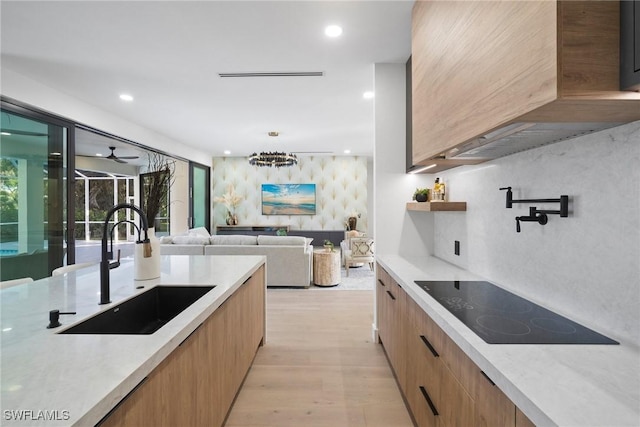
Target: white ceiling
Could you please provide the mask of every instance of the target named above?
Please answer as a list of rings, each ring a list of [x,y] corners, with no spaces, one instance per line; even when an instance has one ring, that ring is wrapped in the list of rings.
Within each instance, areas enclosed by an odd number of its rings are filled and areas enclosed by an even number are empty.
[[[2,66],[183,143],[218,156],[228,149],[235,155],[247,155],[254,151],[330,152],[341,155],[346,148],[358,155],[372,155],[374,133],[373,110],[374,100],[363,100],[362,93],[374,89],[374,62],[404,63],[410,54],[410,28],[412,1],[170,1],[166,2],[142,1],[99,2],[93,1],[4,1],[0,2]],[[322,71],[323,77],[220,78],[217,73],[240,72],[283,72]],[[337,23],[345,30],[340,38],[330,39],[324,35],[324,26]],[[123,91],[132,94],[136,100],[126,104],[118,98]],[[280,131],[280,138],[270,138],[266,132]]]

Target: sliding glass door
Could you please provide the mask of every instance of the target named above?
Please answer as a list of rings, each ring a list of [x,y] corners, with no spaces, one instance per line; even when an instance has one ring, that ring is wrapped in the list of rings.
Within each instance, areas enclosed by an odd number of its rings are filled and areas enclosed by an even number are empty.
[[[205,227],[210,233],[210,190],[210,168],[194,162],[189,162],[189,177],[190,199],[189,208],[190,228]]]
[[[101,227],[105,212],[113,204],[125,202],[141,204],[139,185],[144,184],[146,153],[157,152],[130,141],[77,124],[26,105],[3,97],[1,101],[0,172],[0,281],[28,277],[37,279],[49,276],[55,268],[76,263],[99,260]],[[156,220],[157,234],[169,234],[173,228],[172,203],[175,211],[175,233],[182,233],[184,226],[210,228],[210,168],[190,161],[187,169],[186,159],[175,159],[179,176],[173,186],[170,200],[162,206]],[[131,236],[132,231],[126,223],[114,236],[118,245],[122,244],[123,257],[128,255],[136,236]],[[126,162],[97,158],[100,153],[108,153],[111,147],[115,147]]]
[[[2,103],[0,125],[1,129],[0,140],[0,281],[23,277],[42,278],[50,275],[52,270],[62,265],[66,249],[64,235],[68,210],[67,195],[67,176],[70,129],[73,125]]]

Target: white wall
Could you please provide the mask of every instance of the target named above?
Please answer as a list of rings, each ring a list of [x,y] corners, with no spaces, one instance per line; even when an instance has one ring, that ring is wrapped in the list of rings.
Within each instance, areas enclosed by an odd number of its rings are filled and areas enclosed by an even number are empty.
[[[405,153],[405,64],[375,64],[375,144],[374,167],[374,198],[376,253],[381,254],[398,254],[406,256],[429,256],[433,251],[433,215],[429,213],[406,211],[406,202],[411,201],[414,192],[417,187],[431,187],[432,175],[406,175]]]
[[[210,154],[187,145],[181,141],[175,141],[165,136],[128,121],[120,117],[75,98],[7,69],[2,68],[1,90],[3,95],[49,112],[141,144],[203,164],[210,165]]]
[[[439,175],[445,179],[450,200],[468,201],[468,210],[464,213],[435,213],[435,255],[467,269],[584,324],[605,331],[612,337],[640,344],[640,326],[638,304],[640,300],[640,121],[627,125],[517,154],[479,165],[456,168]],[[515,199],[556,198],[563,194],[570,195],[570,213],[568,219],[549,214],[549,224],[523,223],[521,233],[516,233],[515,216],[528,214],[529,204],[514,204],[512,209],[505,209],[505,193],[497,188],[512,185]],[[453,255],[454,240],[461,241],[461,256]],[[558,209],[554,204],[537,204],[539,208]]]

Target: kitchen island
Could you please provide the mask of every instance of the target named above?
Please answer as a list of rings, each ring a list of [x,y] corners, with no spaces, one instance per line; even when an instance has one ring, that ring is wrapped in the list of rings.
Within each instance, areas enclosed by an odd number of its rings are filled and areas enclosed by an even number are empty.
[[[193,342],[192,336],[207,328],[200,328],[230,305],[222,303],[231,301],[252,284],[252,313],[233,313],[237,324],[251,329],[254,342],[249,345],[248,365],[265,338],[265,295],[264,256],[163,256],[161,278],[152,280],[133,281],[133,260],[123,259],[120,267],[111,271],[111,304],[99,305],[99,273],[97,265],[59,276],[44,279],[0,291],[1,323],[1,404],[3,426],[87,426],[99,423],[124,401],[130,396],[150,383],[157,367],[164,364],[184,342]],[[134,335],[58,334],[65,329],[157,285],[196,286],[216,286],[154,333],[149,335]],[[62,326],[48,330],[49,311],[54,309],[77,314],[60,316]],[[201,377],[216,364],[196,365]],[[238,388],[247,369],[247,365],[238,382],[238,373],[233,379]],[[211,343],[211,348],[222,348],[230,343]],[[250,314],[257,320],[250,322],[244,320]],[[236,389],[228,401],[229,405],[235,395]]]
[[[444,342],[437,351],[454,354],[460,349],[462,356],[451,366],[440,369],[447,374],[467,376],[471,370],[456,372],[456,368],[463,365],[462,359],[469,359],[481,378],[469,389],[473,400],[473,391],[493,382],[516,408],[515,425],[527,425],[527,421],[539,426],[640,426],[640,353],[637,347],[620,339],[611,331],[601,330],[595,321],[584,325],[620,341],[620,345],[549,344],[488,344],[442,305],[416,284],[414,280],[445,280],[449,281],[484,280],[480,277],[434,257],[408,258],[395,255],[378,255],[379,280],[397,283],[399,290],[384,284],[377,284],[383,291],[376,298],[383,299],[389,291],[395,305],[406,295],[406,307],[415,307],[433,325],[422,338],[429,349],[435,352],[431,343],[427,343],[425,336],[436,328],[445,334]],[[394,342],[401,334],[403,328],[391,325],[389,337],[383,344],[388,355],[391,347],[390,360],[397,359],[400,371],[406,364],[401,361],[408,357],[409,366],[406,370],[411,371],[411,360],[404,349],[394,354]],[[378,311],[378,331],[382,331],[399,317]],[[410,391],[416,372],[405,372]],[[529,419],[524,422],[517,418],[519,410]],[[417,325],[415,312],[406,316]],[[490,406],[490,412],[497,412],[496,404]],[[396,370],[397,378],[403,378],[403,373]],[[457,405],[457,416],[464,406]],[[532,301],[544,306],[545,301]],[[418,396],[421,404],[425,405],[422,396]],[[423,349],[428,358],[432,353]],[[428,407],[426,417],[432,417]],[[440,353],[440,361],[447,356]],[[463,389],[467,378],[462,378]],[[570,318],[570,314],[560,313]],[[466,395],[464,390],[458,395]]]

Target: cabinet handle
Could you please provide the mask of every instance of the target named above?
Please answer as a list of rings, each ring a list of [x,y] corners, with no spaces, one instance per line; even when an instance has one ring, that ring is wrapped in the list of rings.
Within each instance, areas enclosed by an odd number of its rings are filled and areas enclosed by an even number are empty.
[[[434,357],[439,357],[439,354],[424,335],[420,335],[420,337],[423,342],[429,350],[430,350]]]
[[[389,291],[388,290],[386,291],[387,293],[390,297],[391,298],[393,299],[391,300],[396,300],[395,296]]]
[[[104,424],[111,415],[131,396],[147,381],[148,377],[144,377],[131,391],[108,412],[96,425],[96,427],[99,427]]]
[[[495,386],[495,384],[485,372],[481,370],[481,373],[488,382],[493,386]]]
[[[427,391],[425,387],[423,386],[419,386],[419,388],[423,396],[427,402],[434,416],[438,416],[439,414]]]
[[[202,323],[201,323],[181,342],[180,343],[178,346],[182,346],[199,328],[204,324]]]
[[[382,280],[380,279],[378,279],[378,282],[384,287],[386,286]]]
[[[252,279],[252,276],[250,276],[250,277],[246,279],[243,283],[243,285],[247,283],[248,281]]]

